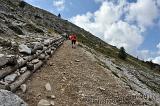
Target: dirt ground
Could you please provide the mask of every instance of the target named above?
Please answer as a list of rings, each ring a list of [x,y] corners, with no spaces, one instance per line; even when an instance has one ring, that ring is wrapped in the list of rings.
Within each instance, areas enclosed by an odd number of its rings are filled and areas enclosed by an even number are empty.
[[[85,49],[78,46],[77,47],[76,49],[72,49],[70,41],[65,41],[63,45],[62,45],[42,68],[35,73],[33,75],[26,83],[27,85],[27,89],[26,93],[22,93],[20,90],[16,92],[25,101],[30,105],[28,106],[37,106],[37,103],[42,99],[47,99],[47,96],[51,95],[55,95],[56,99],[54,100],[55,104],[55,106],[112,106],[110,105],[117,106],[128,106],[128,105],[132,106],[136,106],[140,105],[143,106],[144,103],[142,103],[141,99],[138,98],[138,94],[134,94],[134,92],[130,90],[130,88],[126,86],[107,69],[100,65],[89,52],[85,50]],[[48,92],[45,88],[45,84],[49,82],[51,84],[52,90]]]

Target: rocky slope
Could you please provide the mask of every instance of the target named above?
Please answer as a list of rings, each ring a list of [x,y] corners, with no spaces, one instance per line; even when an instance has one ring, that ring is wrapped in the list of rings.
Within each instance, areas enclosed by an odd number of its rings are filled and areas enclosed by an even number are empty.
[[[79,27],[71,23],[66,20],[60,19],[56,16],[46,11],[39,9],[28,4],[20,0],[0,0],[0,62],[0,72],[7,67],[8,63],[8,58],[15,57],[20,60],[24,57],[31,55],[33,51],[34,47],[40,44],[45,45],[46,42],[49,42],[54,39],[61,38],[60,34],[67,33],[67,34],[74,33],[78,34],[78,41],[80,42],[80,46],[86,50],[96,59],[98,64],[109,70],[116,78],[117,82],[122,82],[128,86],[130,90],[135,92],[133,93],[140,95],[148,101],[145,105],[156,105],[160,104],[160,78],[159,69],[160,71],[159,65],[155,65],[157,69],[155,70],[151,70],[150,63],[146,63],[133,57],[128,54],[128,58],[125,62],[117,57],[118,48],[110,45],[104,42],[90,33]],[[7,80],[1,78],[1,84],[7,84],[8,84]],[[16,78],[14,74],[9,78],[9,81]],[[93,83],[95,82],[89,81],[85,83]],[[104,78],[103,76],[102,80],[108,80]],[[65,58],[64,54],[61,55]],[[9,63],[15,63],[13,61]],[[92,81],[95,78],[91,78]],[[108,81],[104,81],[105,84]],[[101,83],[100,81],[95,83]]]

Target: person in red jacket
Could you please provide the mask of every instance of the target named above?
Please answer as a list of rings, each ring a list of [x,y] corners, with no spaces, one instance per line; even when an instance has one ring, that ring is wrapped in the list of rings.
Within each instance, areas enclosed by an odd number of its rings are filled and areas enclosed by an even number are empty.
[[[72,47],[73,48],[75,48],[77,38],[75,34],[74,34],[72,35],[71,35]]]

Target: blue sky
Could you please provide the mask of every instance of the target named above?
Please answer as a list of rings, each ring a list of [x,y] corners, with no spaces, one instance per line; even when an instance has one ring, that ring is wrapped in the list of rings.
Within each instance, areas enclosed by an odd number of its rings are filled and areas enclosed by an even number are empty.
[[[118,47],[123,46],[126,48],[127,52],[135,56],[137,56],[145,60],[153,60],[153,62],[158,63],[160,64],[160,0],[24,0],[27,2],[37,7],[47,10],[56,15],[61,12],[62,18],[66,19],[79,26],[89,31],[106,42],[110,44],[114,45]]]

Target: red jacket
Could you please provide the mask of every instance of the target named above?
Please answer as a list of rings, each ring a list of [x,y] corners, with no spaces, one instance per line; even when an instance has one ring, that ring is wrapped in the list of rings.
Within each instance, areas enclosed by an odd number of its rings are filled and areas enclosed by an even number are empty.
[[[76,35],[74,34],[72,35],[71,36],[71,40],[76,40]]]

